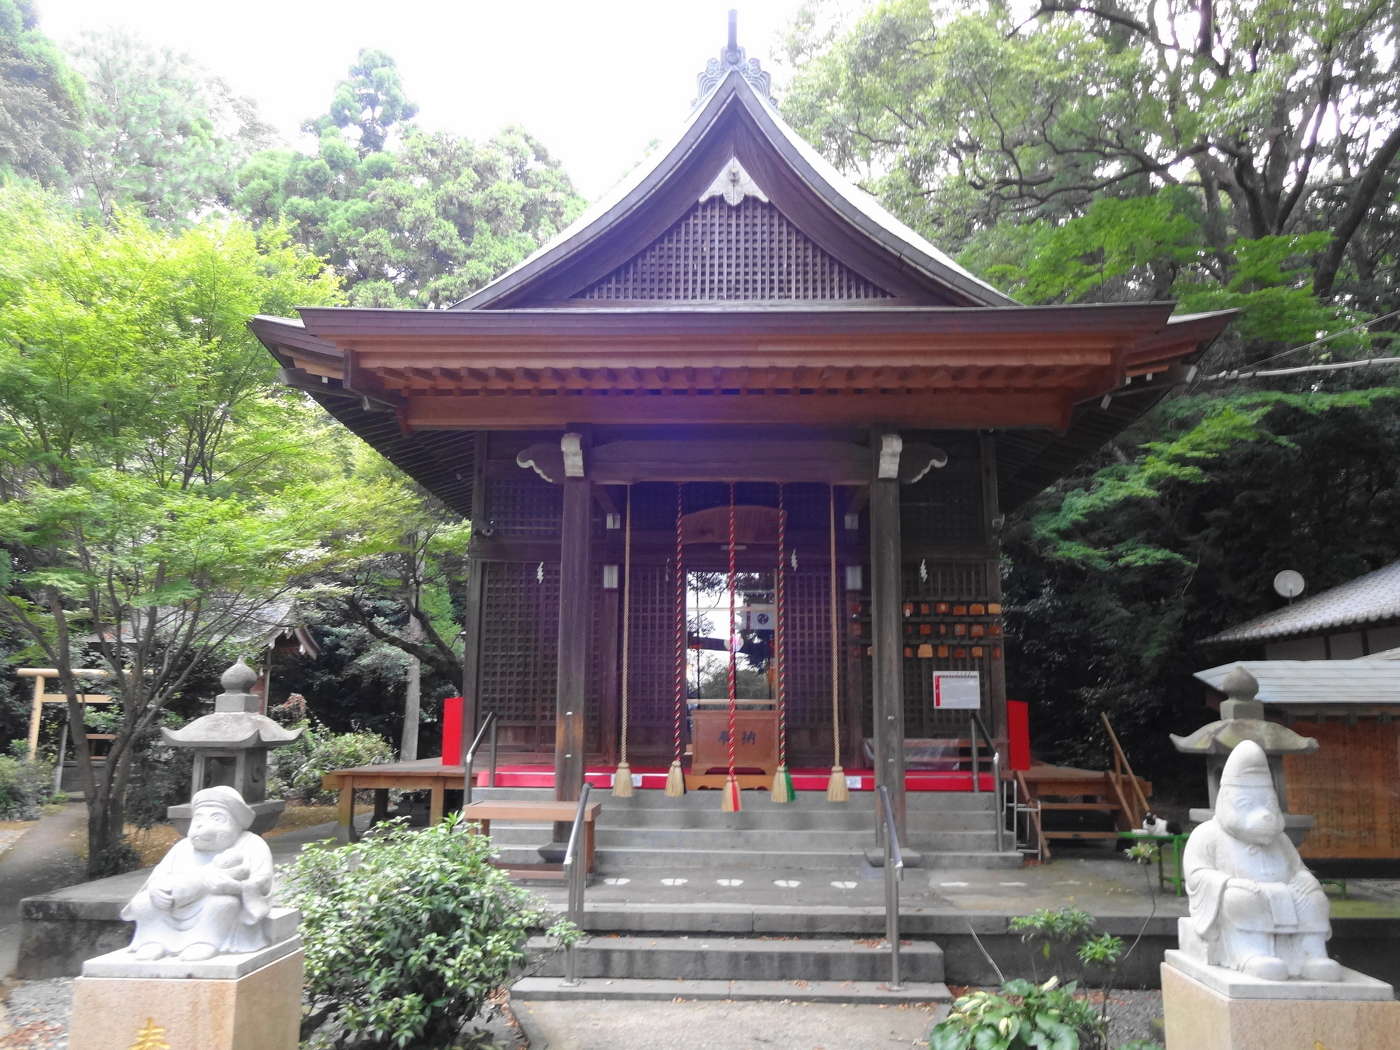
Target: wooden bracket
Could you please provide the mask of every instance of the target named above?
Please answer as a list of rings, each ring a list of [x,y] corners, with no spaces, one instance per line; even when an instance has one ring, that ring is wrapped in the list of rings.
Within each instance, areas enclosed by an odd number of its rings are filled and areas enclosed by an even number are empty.
[[[898,478],[901,453],[903,449],[903,439],[899,434],[891,433],[885,433],[880,436],[880,445],[877,470],[877,478],[884,480]]]
[[[564,476],[570,478],[585,478],[585,466],[581,435],[576,432],[568,432],[562,435],[560,444],[563,460]]]

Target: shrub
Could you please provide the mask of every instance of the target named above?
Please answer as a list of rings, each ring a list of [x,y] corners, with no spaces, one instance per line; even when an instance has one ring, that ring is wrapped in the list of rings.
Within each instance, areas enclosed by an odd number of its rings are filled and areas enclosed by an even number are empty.
[[[45,762],[33,761],[14,755],[0,755],[0,820],[32,820],[38,818],[42,806],[52,795],[53,766]]]
[[[443,1050],[452,1045],[465,1023],[480,1012],[488,996],[524,964],[527,934],[551,921],[537,900],[491,863],[490,839],[467,831],[455,818],[417,832],[396,823],[384,825],[355,848],[308,847],[291,866],[286,900],[303,911],[301,933],[305,942],[308,1013],[302,1034],[318,1033],[309,1045],[343,1045]],[[547,932],[568,942],[578,935],[575,927],[560,919]]]
[[[313,804],[333,804],[337,797],[335,792],[321,790],[321,777],[329,771],[390,761],[393,757],[392,747],[382,737],[370,732],[331,733],[314,722],[302,722],[299,727],[304,730],[297,742],[272,752],[269,776],[269,796]]]
[[[1075,982],[1061,986],[1055,976],[1039,985],[1019,978],[1006,982],[998,993],[980,990],[961,997],[955,1001],[948,1017],[931,1031],[929,1050],[1074,1050],[1103,1046],[1103,1027],[1098,1013],[1090,1003],[1075,996]]]

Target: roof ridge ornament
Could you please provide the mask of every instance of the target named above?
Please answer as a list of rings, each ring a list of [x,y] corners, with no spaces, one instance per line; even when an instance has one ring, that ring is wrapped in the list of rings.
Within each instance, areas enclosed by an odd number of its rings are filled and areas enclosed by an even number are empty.
[[[709,59],[705,68],[697,77],[698,91],[694,106],[698,107],[731,71],[737,71],[760,96],[776,107],[777,101],[772,95],[771,74],[762,70],[760,60],[747,58],[746,51],[737,45],[737,10],[731,9],[728,13],[728,42],[716,58]]]
[[[752,196],[767,204],[770,200],[740,163],[737,157],[732,156],[723,166],[708,187],[698,198],[701,203],[715,196],[721,196],[731,206],[737,206],[746,198]]]

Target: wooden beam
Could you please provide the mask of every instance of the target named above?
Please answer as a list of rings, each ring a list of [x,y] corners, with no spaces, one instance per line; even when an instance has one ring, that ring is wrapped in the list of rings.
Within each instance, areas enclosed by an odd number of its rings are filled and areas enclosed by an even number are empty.
[[[906,805],[904,789],[904,732],[901,549],[899,480],[879,477],[881,440],[886,434],[877,432],[871,467],[870,502],[872,661],[872,704],[876,784],[888,787],[899,837],[904,838],[906,823]]]
[[[592,483],[587,479],[566,479],[563,483],[563,510],[561,524],[555,759],[555,798],[560,801],[577,799],[582,788],[584,767],[584,732],[592,628],[591,537]]]
[[[924,429],[987,428],[996,427],[1065,429],[1073,405],[1062,391],[998,391],[901,394],[727,395],[512,394],[471,396],[420,396],[409,399],[406,410],[407,423],[415,429],[558,429],[572,422],[607,425],[623,420],[635,425],[776,423],[829,425],[862,423],[876,418],[887,424]]]

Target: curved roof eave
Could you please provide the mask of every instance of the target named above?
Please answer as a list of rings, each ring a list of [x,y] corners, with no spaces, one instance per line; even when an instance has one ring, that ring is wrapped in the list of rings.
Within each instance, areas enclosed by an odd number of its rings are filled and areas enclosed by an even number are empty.
[[[982,306],[1014,306],[1020,304],[962,267],[879,205],[875,200],[844,177],[785,122],[769,102],[758,95],[738,71],[731,71],[699,104],[671,141],[651,154],[657,160],[649,165],[644,161],[547,244],[490,283],[447,308],[453,310],[483,309],[519,292],[541,274],[574,257],[618,221],[640,208],[697,146],[729,105],[742,105],[761,132],[803,182],[837,214],[888,253],[931,280]]]

